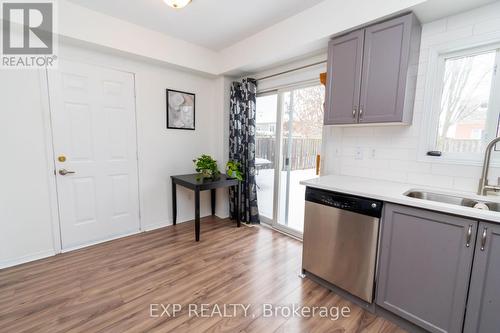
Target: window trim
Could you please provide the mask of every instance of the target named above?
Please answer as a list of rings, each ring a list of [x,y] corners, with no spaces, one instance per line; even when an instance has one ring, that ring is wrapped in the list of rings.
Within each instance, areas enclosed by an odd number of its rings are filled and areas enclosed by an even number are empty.
[[[490,104],[492,109],[497,109],[497,114],[500,114],[500,93],[493,93],[500,90],[500,35],[494,41],[488,40],[483,42],[470,40],[463,40],[458,43],[456,41],[435,46],[429,49],[428,62],[426,80],[424,88],[423,114],[421,136],[426,139],[421,141],[419,149],[419,161],[426,162],[469,165],[482,165],[484,153],[466,155],[458,153],[445,153],[440,157],[433,157],[425,155],[427,152],[436,149],[442,95],[444,86],[442,78],[443,78],[446,59],[472,54],[479,54],[491,51],[496,50],[495,63],[497,67],[496,72],[493,77],[492,87],[491,85]],[[496,166],[500,166],[500,158],[492,156],[492,163]]]

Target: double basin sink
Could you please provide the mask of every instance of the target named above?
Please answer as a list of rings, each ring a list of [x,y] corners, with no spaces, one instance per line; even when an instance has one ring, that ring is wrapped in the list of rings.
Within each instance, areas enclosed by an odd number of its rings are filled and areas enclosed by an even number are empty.
[[[477,209],[493,211],[500,212],[500,203],[485,201],[463,197],[445,194],[421,191],[412,190],[404,194],[408,197],[424,200],[444,203],[473,208]]]

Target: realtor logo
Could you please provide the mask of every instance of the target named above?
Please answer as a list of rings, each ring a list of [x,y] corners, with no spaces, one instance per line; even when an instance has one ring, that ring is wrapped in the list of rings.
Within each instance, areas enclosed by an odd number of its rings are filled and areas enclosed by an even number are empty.
[[[6,0],[2,2],[2,67],[28,68],[39,67],[54,67],[54,63],[57,58],[54,53],[55,46],[54,19],[54,2],[50,0],[46,1],[41,1],[23,2],[12,0]]]

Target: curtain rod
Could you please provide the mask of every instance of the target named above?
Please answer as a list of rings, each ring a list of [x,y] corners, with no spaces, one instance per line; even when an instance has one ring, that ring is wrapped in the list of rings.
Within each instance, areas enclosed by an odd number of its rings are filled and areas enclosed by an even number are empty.
[[[306,65],[296,68],[288,70],[274,74],[270,75],[257,79],[255,80],[259,81],[264,80],[278,76],[290,73],[296,71],[311,67],[326,63],[327,63],[326,59],[325,61],[322,61]]]

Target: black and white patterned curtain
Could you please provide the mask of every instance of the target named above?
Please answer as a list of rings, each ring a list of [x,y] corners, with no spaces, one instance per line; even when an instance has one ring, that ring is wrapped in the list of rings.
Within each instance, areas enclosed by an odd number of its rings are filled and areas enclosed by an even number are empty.
[[[256,172],[255,167],[255,160],[256,142],[255,138],[256,132],[256,97],[257,87],[255,79],[243,79],[242,82],[233,82],[230,94],[230,114],[229,137],[229,159],[241,163],[244,174],[244,180],[241,187],[241,196],[240,213],[241,221],[248,223],[260,223],[257,199],[257,189],[255,176]],[[231,216],[235,217],[235,210],[234,203],[235,195],[234,191],[230,190],[230,204]]]

